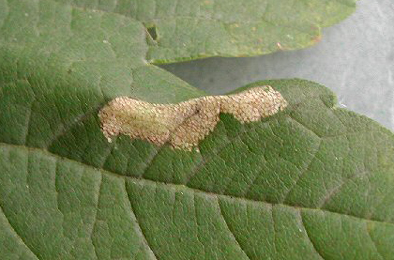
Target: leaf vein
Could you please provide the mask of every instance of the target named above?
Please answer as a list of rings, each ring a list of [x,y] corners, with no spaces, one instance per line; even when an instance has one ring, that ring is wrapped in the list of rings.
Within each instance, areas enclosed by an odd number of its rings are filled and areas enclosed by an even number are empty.
[[[306,237],[308,239],[317,255],[322,259],[324,259],[323,255],[321,253],[317,248],[315,244],[311,238],[309,234],[308,230],[305,224],[304,219],[302,216],[302,215],[301,211],[297,211],[299,212],[299,215],[301,219],[301,223],[305,231]]]
[[[232,231],[227,221],[224,213],[223,212],[222,206],[219,199],[217,201],[220,215],[221,215],[225,225],[229,232],[231,236],[234,240],[243,253],[245,254],[247,258],[251,260],[252,258],[243,248],[243,246],[241,246],[240,242],[235,235],[233,229]]]
[[[228,194],[218,194],[208,191],[187,186],[180,184],[168,183],[161,181],[153,180],[145,178],[139,178],[131,176],[125,176],[118,173],[109,171],[104,169],[100,169],[86,163],[67,158],[39,148],[27,147],[22,145],[8,144],[0,141],[0,145],[12,148],[24,149],[30,152],[38,152],[61,159],[67,161],[79,164],[84,167],[90,168],[94,169],[102,174],[105,174],[113,176],[124,179],[129,179],[137,182],[144,183],[142,182],[150,183],[155,185],[159,184],[168,186],[176,188],[188,189],[192,192],[197,192],[202,193],[208,196],[228,198],[231,199],[231,198],[251,203],[265,203],[271,205],[281,205],[307,210],[313,210],[330,213],[337,214],[344,216],[355,218],[359,220],[388,224],[394,226],[394,222],[387,221],[376,219],[371,218],[367,219],[359,216],[341,212],[337,212],[332,210],[293,205],[289,203],[285,203],[277,202],[279,203],[268,202],[261,200],[256,200],[252,198],[248,198],[240,197]]]
[[[34,251],[27,245],[25,241],[12,225],[4,211],[2,204],[0,202],[0,214],[1,212],[4,216],[7,222],[10,227],[11,231],[15,234],[17,238],[19,238],[21,243],[33,254],[36,259],[40,259]]]
[[[370,239],[373,246],[377,253],[380,257],[381,259],[385,259],[378,249],[378,248],[375,241],[372,237],[370,233],[370,231],[368,227],[368,223],[365,223],[366,231],[367,234],[369,238]]]
[[[143,243],[148,249],[148,251],[151,253],[151,257],[153,257],[153,259],[159,259],[148,242],[148,241],[139,221],[136,214],[135,215],[135,210],[133,206],[133,204],[131,200],[131,196],[128,191],[127,187],[127,183],[125,180],[125,184],[124,186],[127,199],[127,200],[129,203],[130,211],[135,221],[136,226],[136,230],[140,237]]]
[[[97,259],[99,259],[97,252],[97,248],[93,240],[93,235],[94,231],[97,221],[97,217],[99,209],[100,195],[103,181],[102,174],[100,180],[98,187],[97,204],[96,211],[94,217],[94,219],[91,232],[90,235],[90,239],[94,248],[94,252]]]

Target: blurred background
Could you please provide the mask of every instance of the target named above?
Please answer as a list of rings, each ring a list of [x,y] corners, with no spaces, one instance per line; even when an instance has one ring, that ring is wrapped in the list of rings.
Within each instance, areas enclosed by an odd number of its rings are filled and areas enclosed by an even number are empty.
[[[308,79],[322,84],[331,89],[336,93],[341,106],[365,115],[394,131],[394,0],[360,0],[357,4],[357,11],[346,20],[339,24],[323,29],[323,37],[321,42],[314,46],[303,50],[287,52],[279,52],[269,55],[250,58],[212,58],[160,66],[191,84],[211,94],[223,94],[237,88],[256,81],[266,79],[295,78],[293,77]]]

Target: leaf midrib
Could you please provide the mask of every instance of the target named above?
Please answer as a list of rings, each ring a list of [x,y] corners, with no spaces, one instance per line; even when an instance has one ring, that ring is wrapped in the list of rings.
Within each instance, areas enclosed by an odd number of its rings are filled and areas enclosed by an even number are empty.
[[[126,179],[130,179],[136,182],[143,183],[158,185],[156,184],[163,184],[170,187],[174,188],[178,190],[181,189],[190,191],[190,192],[203,194],[206,196],[217,198],[236,199],[244,202],[251,203],[263,203],[271,205],[284,206],[289,207],[300,210],[310,210],[323,212],[330,213],[353,218],[364,221],[385,224],[394,226],[394,222],[390,222],[372,218],[368,219],[358,216],[352,214],[348,214],[320,208],[314,208],[302,206],[297,206],[289,204],[281,203],[275,203],[262,200],[254,200],[254,199],[235,196],[224,194],[218,194],[211,192],[199,189],[186,186],[182,184],[168,183],[161,181],[153,180],[145,178],[137,178],[137,177],[121,175],[121,174],[107,170],[94,167],[85,163],[67,158],[40,148],[28,147],[22,145],[3,143],[5,142],[0,142],[0,146],[6,146],[18,149],[24,149],[30,152],[39,152],[54,157],[59,160],[68,161],[74,163],[80,164],[81,166],[99,171],[101,174],[105,174],[119,178]]]

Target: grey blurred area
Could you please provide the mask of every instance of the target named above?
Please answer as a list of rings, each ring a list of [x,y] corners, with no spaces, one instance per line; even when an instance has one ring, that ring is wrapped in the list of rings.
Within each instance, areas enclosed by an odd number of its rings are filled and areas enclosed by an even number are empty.
[[[294,77],[312,80],[328,87],[336,93],[341,106],[365,115],[394,130],[394,0],[359,0],[357,10],[351,17],[339,24],[323,30],[323,37],[321,42],[315,46],[303,50],[287,52],[280,52],[265,56],[246,58],[212,58],[188,62],[165,65],[161,66],[193,85],[211,94],[222,94],[256,81],[266,79],[294,78]]]

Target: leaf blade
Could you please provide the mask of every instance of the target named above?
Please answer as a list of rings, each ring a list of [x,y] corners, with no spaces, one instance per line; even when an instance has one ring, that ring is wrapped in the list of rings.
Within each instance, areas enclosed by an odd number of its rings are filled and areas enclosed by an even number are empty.
[[[366,225],[376,228],[387,228],[392,229],[393,223],[359,218],[320,209],[313,209],[275,204],[241,198],[234,198],[227,195],[214,194],[189,188],[182,185],[159,183],[154,181],[137,179],[132,177],[126,177],[126,191],[124,187],[125,181],[119,175],[87,166],[37,149],[13,146],[2,144],[2,158],[12,158],[3,153],[17,153],[25,157],[28,152],[33,157],[50,161],[57,160],[59,165],[89,168],[81,174],[94,176],[102,174],[103,178],[107,178],[111,192],[105,194],[111,198],[107,198],[107,206],[103,207],[106,222],[112,214],[110,209],[121,201],[118,196],[116,204],[112,203],[114,195],[124,197],[128,195],[140,224],[151,247],[160,258],[173,257],[174,252],[184,252],[179,256],[195,255],[196,251],[189,252],[192,244],[197,252],[199,245],[187,239],[191,234],[190,228],[204,226],[197,231],[203,241],[200,250],[206,247],[204,242],[211,241],[214,251],[204,252],[209,255],[214,254],[221,259],[220,255],[226,259],[240,259],[236,252],[226,246],[220,247],[212,241],[216,235],[224,236],[236,247],[235,239],[239,241],[243,251],[253,259],[270,256],[282,259],[290,256],[297,256],[318,259],[320,254],[325,257],[331,256],[335,258],[342,257],[346,258],[357,252],[356,257],[368,259],[373,258],[379,259],[379,254],[374,248],[370,241],[359,237],[360,232],[345,232],[346,235],[355,236],[358,240],[355,245],[363,244],[362,251],[344,250],[342,241],[348,241],[338,236],[342,232],[334,232],[337,228],[341,229],[340,223],[345,222],[353,230],[364,230],[363,236],[367,235]],[[204,228],[212,228],[210,221],[206,222],[207,215],[220,224],[217,232],[207,232]],[[31,201],[40,201],[40,197],[46,196],[41,192],[33,192]],[[178,234],[174,238],[180,239],[178,243],[172,243],[166,234]],[[264,229],[270,239],[258,239]],[[315,252],[310,243],[316,243],[321,245],[316,247],[319,252]],[[79,174],[72,171],[65,171],[65,176]],[[199,224],[192,216],[194,214],[203,222]],[[326,239],[332,239],[339,242],[333,245]],[[37,232],[36,227],[29,226],[24,231],[31,229]],[[272,221],[277,221],[278,225],[275,231],[270,230],[276,226]],[[223,221],[224,213],[231,218],[226,217],[226,226]],[[327,226],[327,218],[335,223]],[[35,189],[34,185],[43,187],[36,181],[31,188]],[[7,198],[2,187],[2,198]],[[257,255],[256,248],[264,249]],[[79,183],[75,182],[71,187],[75,188]],[[197,196],[197,202],[190,203],[190,199],[194,201]],[[331,246],[320,246],[329,242]],[[163,247],[164,242],[171,246]],[[268,241],[275,240],[277,245]],[[31,167],[39,170],[40,166]],[[43,216],[36,216],[40,221]],[[13,157],[15,163],[21,164]],[[40,172],[35,172],[35,174],[47,174]],[[193,208],[198,212],[193,214]],[[297,247],[294,241],[299,241]],[[250,237],[257,238],[250,241]],[[60,190],[59,195],[65,192]],[[330,236],[321,236],[328,233]],[[185,231],[179,233],[175,230]],[[261,247],[264,242],[266,247]],[[71,225],[71,229],[77,228]],[[26,241],[30,240],[27,235]],[[91,182],[85,184],[91,185]]]
[[[300,80],[263,81],[255,85],[271,85],[282,93],[291,105],[287,111],[260,122],[242,125],[229,115],[222,115],[216,130],[200,144],[201,153],[172,150],[165,146],[159,148],[143,141],[132,141],[122,136],[109,145],[100,132],[97,110],[112,97],[125,95],[153,102],[173,103],[204,95],[168,73],[148,63],[147,58],[174,60],[202,55],[201,49],[194,49],[183,56],[182,41],[172,54],[155,48],[154,39],[147,39],[146,29],[153,20],[149,8],[134,16],[114,13],[116,5],[97,8],[95,2],[11,1],[2,0],[0,10],[1,37],[0,42],[0,125],[5,126],[0,128],[0,226],[0,242],[0,252],[11,259],[19,256],[34,259],[106,259],[110,258],[143,259],[188,259],[194,257],[216,259],[307,258],[311,259],[332,258],[388,258],[392,256],[391,238],[393,234],[393,191],[394,138],[392,133],[366,118],[336,107],[334,94],[318,84]],[[354,5],[324,21],[320,18],[327,11],[324,6],[309,22],[301,19],[302,26],[317,25],[306,30],[316,36],[319,28],[330,24],[353,10]],[[234,55],[242,53],[227,40],[203,55],[225,54]],[[187,32],[193,24],[189,17],[180,17],[181,33]],[[173,28],[170,21],[156,30],[160,38],[160,30]],[[331,2],[330,10],[334,15],[339,2]],[[235,1],[227,1],[228,10],[231,14]],[[245,49],[251,55],[256,51],[246,43]],[[190,8],[190,2],[184,0],[182,8]],[[223,10],[211,14],[229,15]],[[288,2],[283,0],[280,4],[286,9]],[[270,15],[276,16],[280,8]],[[79,6],[88,3],[93,6]]]

